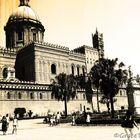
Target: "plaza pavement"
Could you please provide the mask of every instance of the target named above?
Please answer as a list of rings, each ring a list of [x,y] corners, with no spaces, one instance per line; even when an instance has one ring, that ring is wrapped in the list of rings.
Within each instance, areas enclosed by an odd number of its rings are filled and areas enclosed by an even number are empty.
[[[42,123],[43,119],[35,119],[33,120],[23,120],[19,121],[17,134],[12,134],[12,123],[10,123],[9,130],[8,130],[6,135],[3,135],[1,130],[0,132],[0,140],[126,140],[125,134],[123,128],[122,128],[119,126],[71,126],[71,124],[60,124],[57,126],[50,127],[48,124],[44,124]],[[133,136],[133,140],[137,140],[140,139],[140,130],[137,130],[135,127],[134,132],[135,136]]]

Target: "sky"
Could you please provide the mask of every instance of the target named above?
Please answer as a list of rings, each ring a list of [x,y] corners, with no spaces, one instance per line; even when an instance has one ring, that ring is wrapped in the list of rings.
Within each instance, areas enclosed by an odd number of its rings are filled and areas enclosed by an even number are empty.
[[[91,34],[96,32],[96,27],[99,32],[103,33],[104,41],[105,57],[112,58],[119,58],[119,60],[125,63],[128,68],[129,64],[134,74],[140,74],[139,57],[140,59],[140,0],[30,0],[29,4],[31,8],[35,10],[39,16],[41,21],[45,28],[45,41],[50,43],[57,44],[68,47],[71,49],[84,45],[92,46],[92,41]],[[5,25],[8,18],[11,12],[15,10],[15,9],[19,4],[19,0],[0,0],[0,8],[1,13],[0,16],[0,45],[5,47],[5,35],[3,30],[3,26]],[[6,6],[4,6],[3,2],[7,2]]]

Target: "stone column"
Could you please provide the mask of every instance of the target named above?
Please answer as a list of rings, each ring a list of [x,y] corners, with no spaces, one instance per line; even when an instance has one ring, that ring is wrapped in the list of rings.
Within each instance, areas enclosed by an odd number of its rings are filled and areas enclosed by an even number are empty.
[[[128,94],[128,108],[133,112],[134,111],[138,114],[140,114],[140,85],[137,81],[136,83],[136,79],[134,79],[133,78],[132,83],[133,92],[129,93]]]

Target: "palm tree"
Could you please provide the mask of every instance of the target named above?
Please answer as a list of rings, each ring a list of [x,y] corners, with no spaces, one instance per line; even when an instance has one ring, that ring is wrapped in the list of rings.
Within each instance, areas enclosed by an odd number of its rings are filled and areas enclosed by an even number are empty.
[[[67,116],[67,103],[70,99],[74,99],[76,95],[76,88],[77,88],[75,79],[73,75],[67,75],[64,73],[60,73],[59,75],[55,77],[55,79],[52,84],[51,87],[52,85],[52,96],[59,101],[64,101],[65,112],[65,116]]]
[[[123,70],[122,67],[125,65],[122,62],[118,64],[117,62],[118,60],[117,58],[115,59],[111,59],[113,60],[107,59],[102,60],[102,63],[104,67],[103,76],[102,78],[101,89],[104,95],[107,95],[105,96],[109,97],[111,106],[111,110],[112,118],[114,118],[114,98],[118,93],[120,86],[122,86],[125,82],[126,84],[127,78],[127,70]]]
[[[98,64],[99,63],[96,64],[92,67],[90,72],[92,76],[92,79],[94,87],[97,89],[97,94],[96,92],[97,98],[97,108],[98,112],[100,112],[99,99],[99,94],[100,82],[101,76],[102,72],[101,74],[102,69],[101,68]]]
[[[118,60],[117,58],[115,59],[110,60],[112,59],[110,59],[100,58],[99,61],[98,60],[95,66],[100,70],[98,70],[99,74],[96,72],[97,73],[97,77],[96,74],[93,74],[93,79],[98,79],[94,81],[97,81],[97,87],[99,85],[101,93],[110,100],[111,108],[112,119],[113,117],[114,119],[114,98],[118,92],[121,85],[124,85],[122,84],[126,83],[127,79],[127,71],[122,69],[124,65],[122,62],[118,64]],[[99,81],[101,82],[98,83],[98,81]]]
[[[92,87],[91,77],[86,74],[78,76],[74,77],[76,78],[77,86],[78,88],[83,89],[85,90],[85,94],[87,102],[90,104],[91,104],[92,110],[94,113],[93,101],[92,100],[93,96],[93,92]]]
[[[99,102],[103,104],[106,104],[108,112],[109,114],[110,112],[110,99],[107,97],[105,97],[104,94]],[[113,102],[116,102],[117,100],[115,97]]]

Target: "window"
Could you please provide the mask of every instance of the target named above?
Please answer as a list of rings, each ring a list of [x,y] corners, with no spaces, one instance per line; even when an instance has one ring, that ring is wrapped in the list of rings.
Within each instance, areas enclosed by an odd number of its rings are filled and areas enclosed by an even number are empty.
[[[10,99],[11,97],[11,95],[8,91],[7,95],[7,99]]]
[[[7,68],[4,68],[3,71],[3,78],[7,78],[8,74],[8,72]]]
[[[79,77],[79,67],[77,67],[77,74]]]
[[[30,93],[30,99],[33,99],[34,98],[33,93]]]
[[[87,59],[87,63],[89,63],[88,58]]]
[[[51,94],[51,99],[53,99],[53,94]]]
[[[85,94],[83,94],[83,98],[85,101],[86,97]]]
[[[74,74],[74,66],[71,67],[72,71],[73,76]]]
[[[51,66],[51,72],[52,74],[56,74],[56,66],[57,65],[53,64]]]
[[[90,57],[90,64],[92,64],[92,59]]]
[[[40,93],[40,99],[43,99],[42,93]]]
[[[85,70],[86,69],[82,68],[83,76],[85,75]]]
[[[75,99],[78,100],[78,96],[76,95]]]
[[[11,76],[13,77],[14,76],[14,72],[11,72]]]
[[[21,97],[21,93],[19,91],[18,95],[18,99],[19,99],[23,98]]]
[[[122,91],[120,89],[120,96],[122,96]]]
[[[33,41],[36,41],[36,33],[33,33]]]
[[[20,30],[18,33],[18,40],[22,40],[22,32]]]

